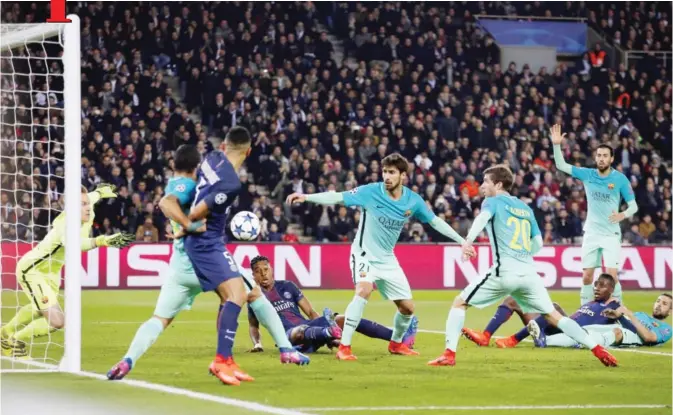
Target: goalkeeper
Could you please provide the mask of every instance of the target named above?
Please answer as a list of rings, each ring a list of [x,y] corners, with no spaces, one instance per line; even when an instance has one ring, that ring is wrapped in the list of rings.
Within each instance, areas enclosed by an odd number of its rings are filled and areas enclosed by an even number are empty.
[[[64,313],[58,301],[58,296],[61,280],[61,269],[64,265],[66,224],[64,211],[53,221],[51,230],[41,242],[18,261],[16,268],[17,281],[31,301],[19,309],[15,316],[0,329],[0,343],[4,355],[19,358],[27,356],[26,343],[33,338],[44,336],[64,327]],[[121,233],[107,236],[103,235],[94,238],[90,238],[94,215],[92,206],[102,199],[118,197],[114,185],[101,184],[92,193],[87,193],[86,188],[81,187],[81,250],[86,251],[103,246],[120,248],[129,245],[135,238],[133,234]],[[79,267],[75,268],[69,272],[79,272]]]

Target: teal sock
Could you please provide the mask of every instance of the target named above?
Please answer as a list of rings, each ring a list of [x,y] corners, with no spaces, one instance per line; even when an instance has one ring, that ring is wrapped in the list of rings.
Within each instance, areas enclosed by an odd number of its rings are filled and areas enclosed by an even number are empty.
[[[411,322],[413,318],[413,314],[409,315],[404,315],[397,311],[394,317],[393,326],[393,332],[392,336],[391,341],[398,343],[402,341],[404,335],[408,329]]]
[[[581,300],[581,305],[583,305],[591,301],[593,301],[594,295],[593,291],[594,289],[593,283],[588,285],[583,285],[581,288],[580,294]]]
[[[623,303],[623,296],[622,287],[620,282],[617,282],[615,286],[615,288],[612,297],[614,297],[618,299],[620,303]]]
[[[591,350],[597,346],[597,344],[595,340],[573,320],[567,317],[562,317],[559,322],[557,327],[574,340],[587,348]]]
[[[446,323],[446,348],[454,352],[457,350],[458,343],[464,323],[466,311],[462,308],[454,308],[452,307],[449,313]]]
[[[345,313],[345,319],[341,341],[342,346],[351,346],[352,337],[361,321],[367,301],[366,299],[356,295],[347,307]]]
[[[292,348],[292,344],[288,338],[280,317],[268,299],[264,296],[261,296],[249,304],[258,320],[269,332],[274,341],[279,348]]]
[[[136,333],[134,338],[124,358],[129,358],[134,365],[141,356],[152,346],[164,329],[163,324],[159,319],[152,317],[140,326]]]

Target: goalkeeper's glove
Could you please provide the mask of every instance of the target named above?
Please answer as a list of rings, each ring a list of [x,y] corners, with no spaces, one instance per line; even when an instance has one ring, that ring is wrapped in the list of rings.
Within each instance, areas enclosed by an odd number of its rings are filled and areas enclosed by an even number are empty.
[[[117,190],[115,185],[107,183],[101,183],[96,187],[95,192],[99,193],[101,199],[112,198],[116,198],[118,195]]]
[[[102,235],[95,238],[96,246],[101,247],[106,246],[104,247],[122,248],[127,246],[131,244],[131,242],[135,241],[135,235],[128,233],[119,233],[111,235]]]

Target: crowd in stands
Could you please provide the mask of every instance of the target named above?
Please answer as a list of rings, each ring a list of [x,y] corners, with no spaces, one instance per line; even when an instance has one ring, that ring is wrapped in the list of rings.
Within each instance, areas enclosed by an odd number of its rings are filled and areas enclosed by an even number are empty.
[[[231,126],[243,125],[254,134],[254,147],[240,178],[244,185],[235,209],[255,211],[263,221],[262,241],[298,241],[300,236],[319,241],[352,241],[360,219],[358,211],[340,206],[285,206],[282,201],[291,192],[345,191],[381,179],[381,158],[398,151],[413,164],[406,184],[424,197],[430,207],[464,236],[481,204],[478,186],[487,167],[506,162],[517,176],[512,193],[533,206],[546,243],[578,243],[587,206],[582,184],[555,169],[548,127],[559,122],[568,136],[563,149],[567,162],[592,167],[594,150],[602,142],[615,148],[615,167],[630,178],[640,209],[635,218],[622,224],[626,244],[666,243],[671,241],[671,72],[660,60],[610,68],[593,47],[574,66],[565,63],[533,73],[528,65],[500,64],[500,51],[492,38],[476,24],[476,14],[512,14],[536,16],[584,16],[613,43],[630,49],[671,50],[669,9],[657,3],[526,2],[403,3],[288,2],[116,3],[71,3],[67,6],[82,19],[82,183],[91,191],[102,181],[117,185],[120,197],[97,204],[95,234],[110,234],[120,230],[136,233],[138,241],[164,241],[171,230],[157,205],[173,172],[172,152],[181,144],[193,144],[204,155],[213,148],[211,137],[223,137]],[[0,236],[5,240],[40,240],[63,203],[63,127],[61,66],[57,59],[45,59],[38,47],[30,52],[15,50],[13,59],[3,55]],[[2,3],[2,22],[45,21],[47,5]],[[405,242],[445,241],[433,229],[411,221],[400,238]],[[344,64],[337,64],[334,39],[344,46]],[[6,77],[11,71],[37,75]]]

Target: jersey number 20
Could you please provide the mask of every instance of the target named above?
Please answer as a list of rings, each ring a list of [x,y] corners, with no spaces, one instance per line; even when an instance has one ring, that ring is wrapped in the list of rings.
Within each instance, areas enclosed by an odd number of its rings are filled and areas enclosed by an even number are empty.
[[[509,227],[514,226],[513,236],[509,244],[509,248],[516,250],[524,249],[529,252],[531,251],[531,226],[530,221],[512,216],[510,216],[507,221],[507,226]]]

